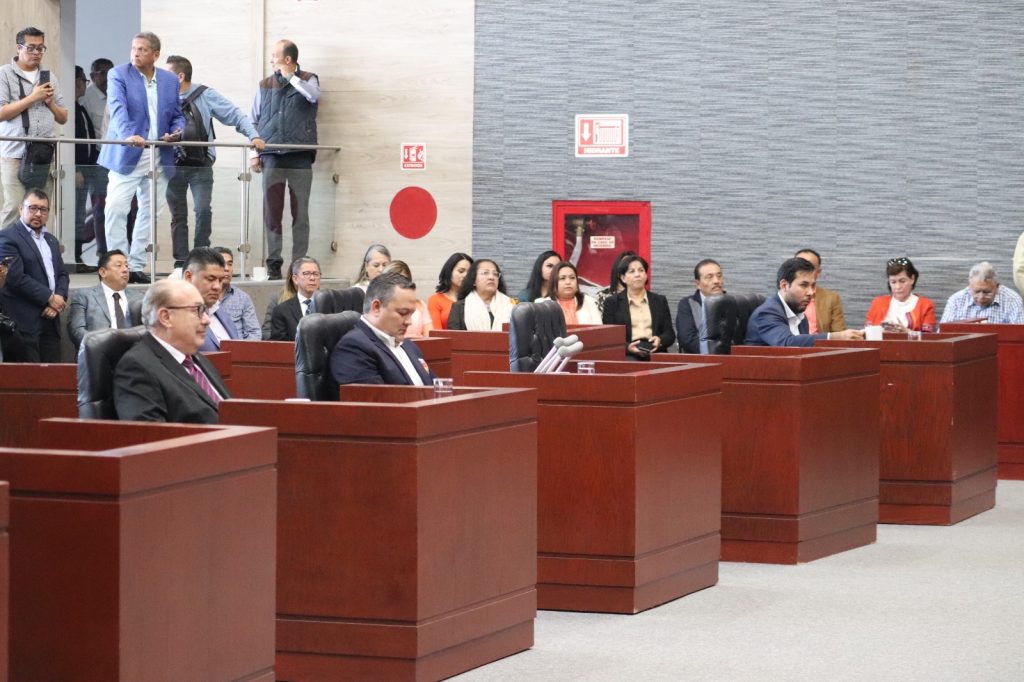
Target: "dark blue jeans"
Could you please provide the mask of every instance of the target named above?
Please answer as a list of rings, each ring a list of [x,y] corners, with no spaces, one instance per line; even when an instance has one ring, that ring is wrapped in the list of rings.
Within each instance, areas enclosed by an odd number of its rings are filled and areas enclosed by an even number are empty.
[[[177,262],[184,262],[189,252],[187,191],[191,188],[196,223],[195,230],[194,247],[209,246],[212,227],[212,209],[213,167],[176,167],[173,177],[168,178],[165,196],[170,210],[173,258]]]

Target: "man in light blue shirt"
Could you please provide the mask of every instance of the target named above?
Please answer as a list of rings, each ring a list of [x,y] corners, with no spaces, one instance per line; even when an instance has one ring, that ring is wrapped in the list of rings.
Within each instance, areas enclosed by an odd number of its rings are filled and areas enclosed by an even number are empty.
[[[940,324],[962,320],[986,319],[990,324],[1024,324],[1024,305],[1020,296],[1011,289],[1000,284],[994,267],[986,260],[973,266],[970,271],[968,287],[950,296],[944,309]]]
[[[171,214],[172,250],[176,268],[181,266],[190,250],[188,239],[187,192],[191,187],[196,223],[194,247],[209,247],[212,227],[212,209],[213,165],[216,158],[215,146],[205,148],[181,147],[176,149],[176,173],[168,182],[165,194]],[[191,62],[183,56],[171,55],[166,62],[168,69],[177,76],[179,83],[179,98],[186,121],[183,141],[205,141],[214,139],[212,118],[233,127],[252,142],[257,151],[264,150],[264,143],[252,122],[243,112],[215,90],[206,86],[192,83],[193,68]]]

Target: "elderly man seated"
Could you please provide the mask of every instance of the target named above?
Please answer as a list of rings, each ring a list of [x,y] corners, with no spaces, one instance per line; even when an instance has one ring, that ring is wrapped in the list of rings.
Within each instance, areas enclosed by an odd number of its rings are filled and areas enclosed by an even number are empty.
[[[968,320],[985,319],[992,324],[1024,324],[1024,306],[1021,296],[1008,287],[1000,284],[994,267],[986,260],[973,266],[969,273],[968,286],[948,298],[940,323]]]

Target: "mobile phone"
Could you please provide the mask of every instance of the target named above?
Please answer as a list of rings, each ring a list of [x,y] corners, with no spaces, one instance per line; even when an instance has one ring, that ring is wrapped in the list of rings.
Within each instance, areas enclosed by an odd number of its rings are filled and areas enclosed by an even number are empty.
[[[648,339],[643,339],[638,342],[637,347],[638,349],[647,353],[651,353],[654,347],[652,342]]]
[[[50,82],[50,70],[40,70],[39,79],[39,84],[46,84]]]
[[[0,259],[0,266],[9,267],[11,263],[15,260],[15,256],[8,256]]]

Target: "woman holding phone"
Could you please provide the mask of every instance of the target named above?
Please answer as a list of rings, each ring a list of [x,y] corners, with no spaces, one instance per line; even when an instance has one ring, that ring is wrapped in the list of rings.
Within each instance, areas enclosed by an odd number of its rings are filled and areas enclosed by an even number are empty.
[[[675,341],[675,333],[672,326],[671,315],[666,297],[646,290],[649,269],[647,261],[638,254],[622,258],[619,262],[616,279],[625,288],[606,300],[603,309],[603,323],[625,325],[626,353],[636,359],[648,360],[652,353],[666,352]]]

